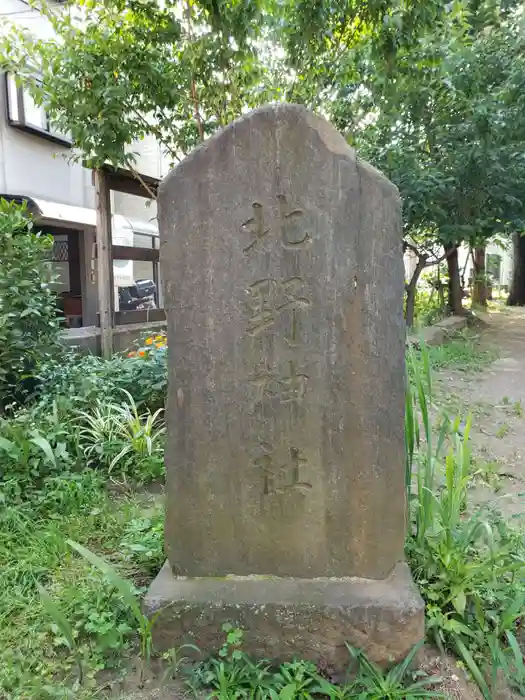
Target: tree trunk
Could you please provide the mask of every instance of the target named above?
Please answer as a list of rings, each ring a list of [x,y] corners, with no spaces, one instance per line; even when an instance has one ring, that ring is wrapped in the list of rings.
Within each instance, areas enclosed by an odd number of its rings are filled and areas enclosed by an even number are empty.
[[[474,251],[473,261],[474,263],[474,278],[472,298],[472,303],[483,307],[487,306],[488,293],[486,276],[485,253],[485,247],[476,247]]]
[[[414,323],[415,301],[416,299],[417,285],[420,275],[425,267],[426,261],[426,257],[419,257],[415,268],[409,283],[406,286],[406,301],[405,314],[406,326],[410,329]]]
[[[457,246],[452,244],[448,244],[443,247],[445,248],[449,279],[448,284],[448,309],[450,313],[457,315],[462,315],[464,311],[462,304],[462,291],[459,268]]]
[[[511,306],[525,306],[525,236],[515,233],[513,236],[513,248],[514,252],[513,259],[513,274],[509,296],[506,303]]]

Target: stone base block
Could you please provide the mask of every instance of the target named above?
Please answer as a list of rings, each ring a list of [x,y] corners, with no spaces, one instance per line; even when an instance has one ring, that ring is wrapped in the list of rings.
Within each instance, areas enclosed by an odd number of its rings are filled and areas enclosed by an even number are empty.
[[[153,629],[153,642],[157,649],[164,650],[188,643],[196,644],[205,654],[216,652],[224,640],[223,623],[228,622],[244,630],[243,650],[256,659],[270,659],[281,662],[295,658],[308,659],[336,672],[345,671],[350,658],[344,642],[360,648],[376,663],[384,665],[401,660],[424,635],[424,605],[406,564],[400,562],[388,578],[380,581],[357,578],[327,578],[303,579],[262,576],[207,578],[175,577],[167,562],[150,587],[144,602],[145,613],[151,618],[156,617]]]

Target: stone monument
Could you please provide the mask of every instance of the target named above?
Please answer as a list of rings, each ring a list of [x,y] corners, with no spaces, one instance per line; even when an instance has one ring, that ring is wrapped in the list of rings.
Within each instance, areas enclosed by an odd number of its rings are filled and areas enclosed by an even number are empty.
[[[257,656],[282,660],[298,657],[319,660],[338,670],[349,661],[345,642],[361,647],[379,664],[402,658],[423,635],[423,605],[403,558],[405,519],[404,470],[404,349],[402,236],[399,192],[383,175],[359,159],[331,124],[301,107],[287,104],[265,107],[242,117],[195,150],[168,175],[160,187],[161,268],[168,322],[169,367],[167,474],[166,564],[151,587],[144,605],[149,615],[159,613],[152,632],[158,648],[170,648],[191,640],[205,650],[217,649],[223,638],[222,623],[228,621],[245,629],[245,650]]]

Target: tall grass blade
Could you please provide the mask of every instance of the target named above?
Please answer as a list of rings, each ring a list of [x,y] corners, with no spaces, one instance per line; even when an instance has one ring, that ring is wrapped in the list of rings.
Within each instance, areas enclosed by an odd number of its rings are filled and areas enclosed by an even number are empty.
[[[131,584],[126,580],[119,576],[116,572],[107,562],[97,555],[78,543],[68,539],[67,543],[90,563],[97,568],[118,591],[126,604],[133,614],[139,625],[143,628],[145,619],[139,605]]]
[[[35,581],[44,609],[56,625],[63,637],[71,653],[75,656],[79,672],[79,682],[83,683],[83,669],[78,648],[76,644],[72,627],[62,612],[54,602],[45,588],[37,581]]]
[[[419,650],[422,646],[424,642],[420,642],[414,646],[404,660],[393,668],[388,674],[389,677],[393,682],[401,684],[404,679],[408,669],[414,658]]]
[[[454,642],[459,654],[465,663],[475,681],[486,700],[492,700],[492,695],[483,675],[479,667],[476,663],[470,652],[459,636],[454,636]]]
[[[521,683],[525,683],[525,666],[523,658],[523,654],[521,650],[520,646],[515,636],[511,631],[506,631],[506,635],[509,646],[512,652],[516,669],[516,674],[519,679]]]

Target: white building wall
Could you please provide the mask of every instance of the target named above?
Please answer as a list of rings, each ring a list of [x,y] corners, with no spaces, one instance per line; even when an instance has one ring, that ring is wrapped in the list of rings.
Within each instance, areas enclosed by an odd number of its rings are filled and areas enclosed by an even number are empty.
[[[510,286],[512,277],[513,265],[513,261],[512,242],[510,237],[508,241],[503,241],[504,246],[494,242],[489,242],[486,247],[486,255],[497,255],[501,257],[499,286]],[[468,246],[463,245],[459,248],[458,255],[458,259],[461,273],[466,264],[465,275],[465,282],[468,283],[472,270],[473,265]]]
[[[94,258],[95,191],[92,182],[92,171],[71,160],[72,150],[66,146],[50,141],[39,135],[20,130],[9,123],[7,110],[6,77],[0,73],[0,194],[16,195],[57,204],[83,208],[83,214],[77,213],[83,224],[76,218],[72,219],[69,228],[80,231],[82,304],[84,326],[96,323],[97,304],[96,268]],[[21,0],[0,0],[0,18],[14,23],[41,38],[50,38],[54,35],[47,20]],[[143,198],[112,192],[111,196],[112,212],[146,224],[144,228],[151,233],[151,225],[156,226],[156,203]],[[158,178],[167,172],[166,161],[156,141],[151,137],[131,146],[130,150],[137,154],[136,170]],[[114,269],[116,280],[124,265],[129,275],[120,279],[122,286],[132,283],[133,279],[152,276],[153,267],[151,263],[116,261]],[[113,223],[114,242],[123,245],[134,245],[134,236],[131,228],[127,237],[122,234],[127,224],[118,216]],[[61,225],[54,216],[47,223]],[[118,310],[118,293],[115,289],[115,304]],[[50,206],[51,210],[58,211],[59,207]],[[60,239],[60,228],[56,231]],[[67,280],[64,287],[69,288]]]
[[[11,126],[7,119],[7,105],[4,76],[0,75],[0,193],[27,196],[80,207],[95,208],[95,198],[91,171],[70,160],[71,149],[38,136],[21,131]],[[52,37],[52,30],[47,20],[21,0],[0,0],[0,16],[23,27],[40,37]],[[157,143],[152,137],[132,146],[130,150],[138,154],[137,169],[145,174],[159,177],[166,173],[165,160]],[[146,206],[146,199],[113,192],[112,199],[113,213],[156,223],[156,206]]]

